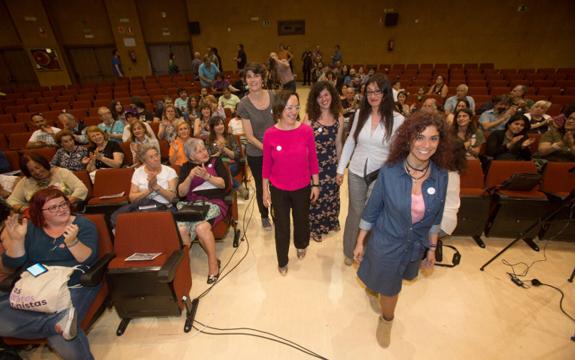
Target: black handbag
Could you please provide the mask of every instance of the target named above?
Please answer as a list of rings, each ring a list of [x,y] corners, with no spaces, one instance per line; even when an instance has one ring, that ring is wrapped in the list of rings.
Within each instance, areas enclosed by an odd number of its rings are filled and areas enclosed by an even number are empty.
[[[209,204],[202,203],[204,204],[187,204],[185,205],[174,213],[174,217],[176,221],[185,222],[190,222],[199,221],[205,219],[210,207]]]
[[[530,191],[541,182],[542,177],[540,174],[528,173],[515,173],[501,184],[500,188],[505,190],[518,191]]]
[[[377,179],[380,169],[373,171],[372,172],[368,174],[366,173],[367,169],[367,160],[364,166],[364,180],[369,188],[370,184]]]

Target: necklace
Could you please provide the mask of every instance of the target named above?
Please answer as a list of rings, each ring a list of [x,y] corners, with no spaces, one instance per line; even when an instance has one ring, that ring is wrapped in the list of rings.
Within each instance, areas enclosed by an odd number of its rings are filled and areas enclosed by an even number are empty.
[[[413,167],[409,164],[407,160],[406,159],[404,166],[405,169],[408,174],[414,181],[418,181],[425,177],[427,175],[429,167],[429,162],[426,167],[420,170]],[[422,175],[418,177],[413,175],[412,172],[412,170],[410,170],[410,168],[414,170],[417,171],[423,171],[423,173]]]
[[[429,160],[425,166],[426,167],[421,168],[417,168],[411,165],[407,159],[406,158],[405,162],[409,168],[410,168],[416,171],[427,171],[430,165],[430,161]]]

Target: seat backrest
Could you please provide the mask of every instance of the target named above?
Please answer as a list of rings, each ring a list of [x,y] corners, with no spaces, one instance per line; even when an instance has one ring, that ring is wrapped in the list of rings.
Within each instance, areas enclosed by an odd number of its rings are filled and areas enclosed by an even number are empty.
[[[124,192],[126,196],[129,192],[131,184],[131,180],[134,170],[133,168],[119,168],[115,169],[100,169],[96,171],[93,190],[93,196],[97,197],[116,194]]]
[[[575,169],[575,162],[548,162],[545,168],[541,188],[543,192],[555,193],[564,192],[568,193],[575,189],[575,170],[570,171],[568,170]]]
[[[484,175],[482,169],[481,164],[479,160],[471,159],[467,159],[467,168],[460,173],[460,188],[469,188],[484,189]]]
[[[92,221],[96,226],[98,231],[99,239],[99,244],[98,248],[99,252],[99,258],[108,253],[113,253],[114,247],[110,233],[107,225],[105,219],[104,214],[85,214],[83,216]]]
[[[86,198],[86,201],[90,199],[93,193],[93,186],[90,177],[89,173],[85,170],[82,170],[78,171],[74,171],[74,175],[80,179],[88,189],[88,194]]]
[[[513,161],[497,160],[493,160],[488,171],[486,181],[486,187],[488,188],[493,187],[499,185],[504,181],[511,177],[515,173],[531,173],[536,174],[537,170],[535,164],[530,161]],[[533,189],[535,190],[539,190],[539,186]]]
[[[32,132],[23,132],[21,133],[15,133],[9,134],[9,146],[10,150],[20,150],[25,148],[32,134]]]
[[[164,254],[169,254],[183,246],[177,226],[172,213],[168,211],[162,212],[141,212],[123,213],[118,216],[115,231],[115,241],[114,246],[116,254],[121,258],[132,254],[136,252],[160,252]]]

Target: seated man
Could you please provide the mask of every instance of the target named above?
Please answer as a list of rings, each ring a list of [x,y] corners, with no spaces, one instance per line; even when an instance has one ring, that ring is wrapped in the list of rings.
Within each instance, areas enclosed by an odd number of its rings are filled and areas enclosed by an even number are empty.
[[[146,108],[144,103],[139,97],[135,96],[131,98],[131,106],[135,109],[140,121],[144,122],[159,121],[159,118],[155,118],[153,114],[149,111]]]
[[[444,108],[446,113],[453,113],[455,109],[456,105],[459,100],[466,100],[469,104],[470,110],[475,114],[475,103],[474,99],[470,96],[468,96],[468,86],[465,84],[459,84],[456,89],[456,95],[450,97],[445,101]]]
[[[83,121],[78,122],[72,114],[64,112],[58,115],[58,122],[60,125],[62,130],[67,130],[71,132],[74,136],[74,140],[79,144],[87,144],[88,142],[85,131],[85,125]]]
[[[529,88],[525,85],[516,85],[511,91],[509,95],[511,102],[511,104],[517,106],[518,110],[524,113],[529,111],[534,102],[530,99],[525,98]]]
[[[503,95],[494,97],[493,102],[495,107],[482,113],[479,119],[479,122],[482,128],[487,131],[500,130],[504,130],[506,122],[517,112],[517,105],[510,106],[510,100],[507,96]]]
[[[198,73],[200,79],[200,83],[202,88],[210,88],[215,80],[216,75],[220,72],[217,65],[213,64],[208,56],[204,56],[204,62],[199,66]]]
[[[233,111],[235,111],[237,105],[240,101],[239,97],[234,94],[232,94],[229,88],[225,88],[223,92],[223,95],[219,98],[218,103],[218,107],[225,108],[223,109],[227,108]]]
[[[101,121],[97,126],[108,135],[109,140],[117,142],[122,142],[122,137],[125,125],[125,123],[122,119],[114,120],[112,113],[109,108],[104,106],[97,109],[98,115]]]
[[[355,95],[355,90],[352,86],[348,86],[344,94],[345,96],[341,103],[343,109],[343,113],[344,117],[348,117],[352,116],[354,112],[358,109],[359,105],[356,99]]]
[[[33,132],[26,146],[28,148],[37,148],[47,146],[56,146],[56,142],[54,136],[61,130],[58,128],[49,126],[41,113],[36,113],[31,116],[32,124],[38,129]]]

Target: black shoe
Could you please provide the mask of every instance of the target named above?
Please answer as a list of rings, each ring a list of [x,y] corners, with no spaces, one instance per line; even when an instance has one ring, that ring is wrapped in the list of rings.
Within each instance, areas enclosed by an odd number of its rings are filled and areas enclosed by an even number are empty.
[[[220,274],[220,271],[221,263],[219,259],[217,260],[218,266],[218,273],[213,275],[211,275],[209,274],[207,278],[207,284],[212,284],[216,282],[219,278]]]

